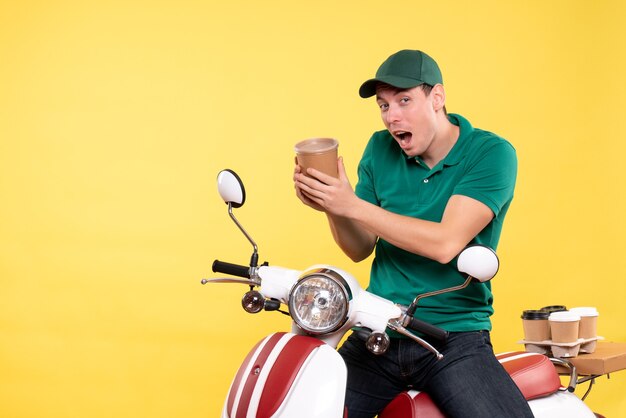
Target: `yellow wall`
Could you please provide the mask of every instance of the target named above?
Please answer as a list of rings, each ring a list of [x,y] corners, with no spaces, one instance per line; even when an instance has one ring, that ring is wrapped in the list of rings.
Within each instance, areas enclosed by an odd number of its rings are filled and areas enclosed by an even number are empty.
[[[352,271],[366,284],[369,263],[353,264],[333,245],[322,216],[304,208],[294,196],[291,178],[294,142],[312,136],[336,136],[353,182],[358,159],[371,132],[382,127],[375,105],[358,97],[357,88],[391,52],[403,48],[421,48],[433,55],[444,69],[449,111],[462,113],[477,126],[502,134],[517,147],[520,162],[519,185],[499,249],[503,266],[496,282],[495,348],[499,351],[519,348],[521,310],[550,304],[595,305],[600,312],[600,333],[609,340],[626,341],[624,296],[626,209],[623,126],[626,62],[623,51],[625,5],[619,1],[431,2],[401,1],[150,1],[0,1],[0,417],[216,417],[232,376],[251,344],[288,321],[273,314],[250,316],[241,311],[238,300],[244,289],[234,286],[201,287],[198,280],[209,275],[213,258],[246,263],[250,247],[229,220],[213,184],[219,168],[237,169],[248,189],[248,204],[237,213],[259,244],[262,260],[299,269],[323,261]],[[626,373],[599,380],[588,404],[608,416],[626,416]]]

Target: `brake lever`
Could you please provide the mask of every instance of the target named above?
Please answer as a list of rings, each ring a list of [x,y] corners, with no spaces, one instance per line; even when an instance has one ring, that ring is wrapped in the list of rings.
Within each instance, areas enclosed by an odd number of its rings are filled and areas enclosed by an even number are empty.
[[[393,319],[388,322],[388,327],[392,330],[401,334],[413,340],[432,353],[436,356],[437,360],[441,360],[444,356],[435,348],[429,343],[423,339],[415,335],[405,328],[398,319]]]
[[[216,278],[212,279],[202,279],[200,283],[204,285],[208,283],[232,283],[243,284],[251,286],[260,286],[261,282],[257,280],[251,279],[245,279],[225,278]]]

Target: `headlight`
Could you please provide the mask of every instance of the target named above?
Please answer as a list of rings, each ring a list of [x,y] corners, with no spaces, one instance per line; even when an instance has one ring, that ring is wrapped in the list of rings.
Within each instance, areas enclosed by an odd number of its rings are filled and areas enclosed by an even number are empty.
[[[291,290],[289,298],[289,309],[294,322],[302,329],[311,334],[325,334],[339,329],[348,319],[349,304],[352,297],[349,287],[345,281],[337,272],[327,269],[319,269],[305,272]]]

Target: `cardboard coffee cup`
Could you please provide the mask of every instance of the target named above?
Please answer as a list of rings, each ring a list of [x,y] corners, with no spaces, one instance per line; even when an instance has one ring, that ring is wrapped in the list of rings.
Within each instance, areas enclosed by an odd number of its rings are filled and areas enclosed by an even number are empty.
[[[307,176],[307,168],[313,168],[336,178],[338,177],[337,165],[338,151],[338,141],[331,138],[313,138],[298,142],[295,146],[296,158],[296,162],[301,168],[301,172]]]
[[[577,307],[570,309],[570,312],[574,313],[580,316],[579,337],[580,338],[588,339],[597,337],[597,326],[598,312],[595,307]]]
[[[521,316],[522,320],[525,340],[529,341],[538,342],[549,340],[551,335],[549,321],[548,322],[549,314],[550,313],[539,310],[524,310]]]
[[[570,343],[575,342],[578,340],[580,316],[574,313],[567,311],[559,311],[549,314],[549,320],[552,339],[553,343]]]

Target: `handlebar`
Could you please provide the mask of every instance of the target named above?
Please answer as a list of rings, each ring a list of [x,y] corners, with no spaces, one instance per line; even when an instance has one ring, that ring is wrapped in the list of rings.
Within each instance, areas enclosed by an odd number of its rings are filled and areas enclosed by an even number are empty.
[[[446,342],[449,335],[449,332],[440,328],[415,318],[411,317],[407,317],[409,320],[408,324],[405,325],[405,327],[414,331],[419,332],[428,336],[432,337],[437,340],[441,342]]]
[[[223,273],[239,277],[250,278],[250,268],[247,266],[229,263],[215,260],[212,265],[212,271],[214,272]]]

